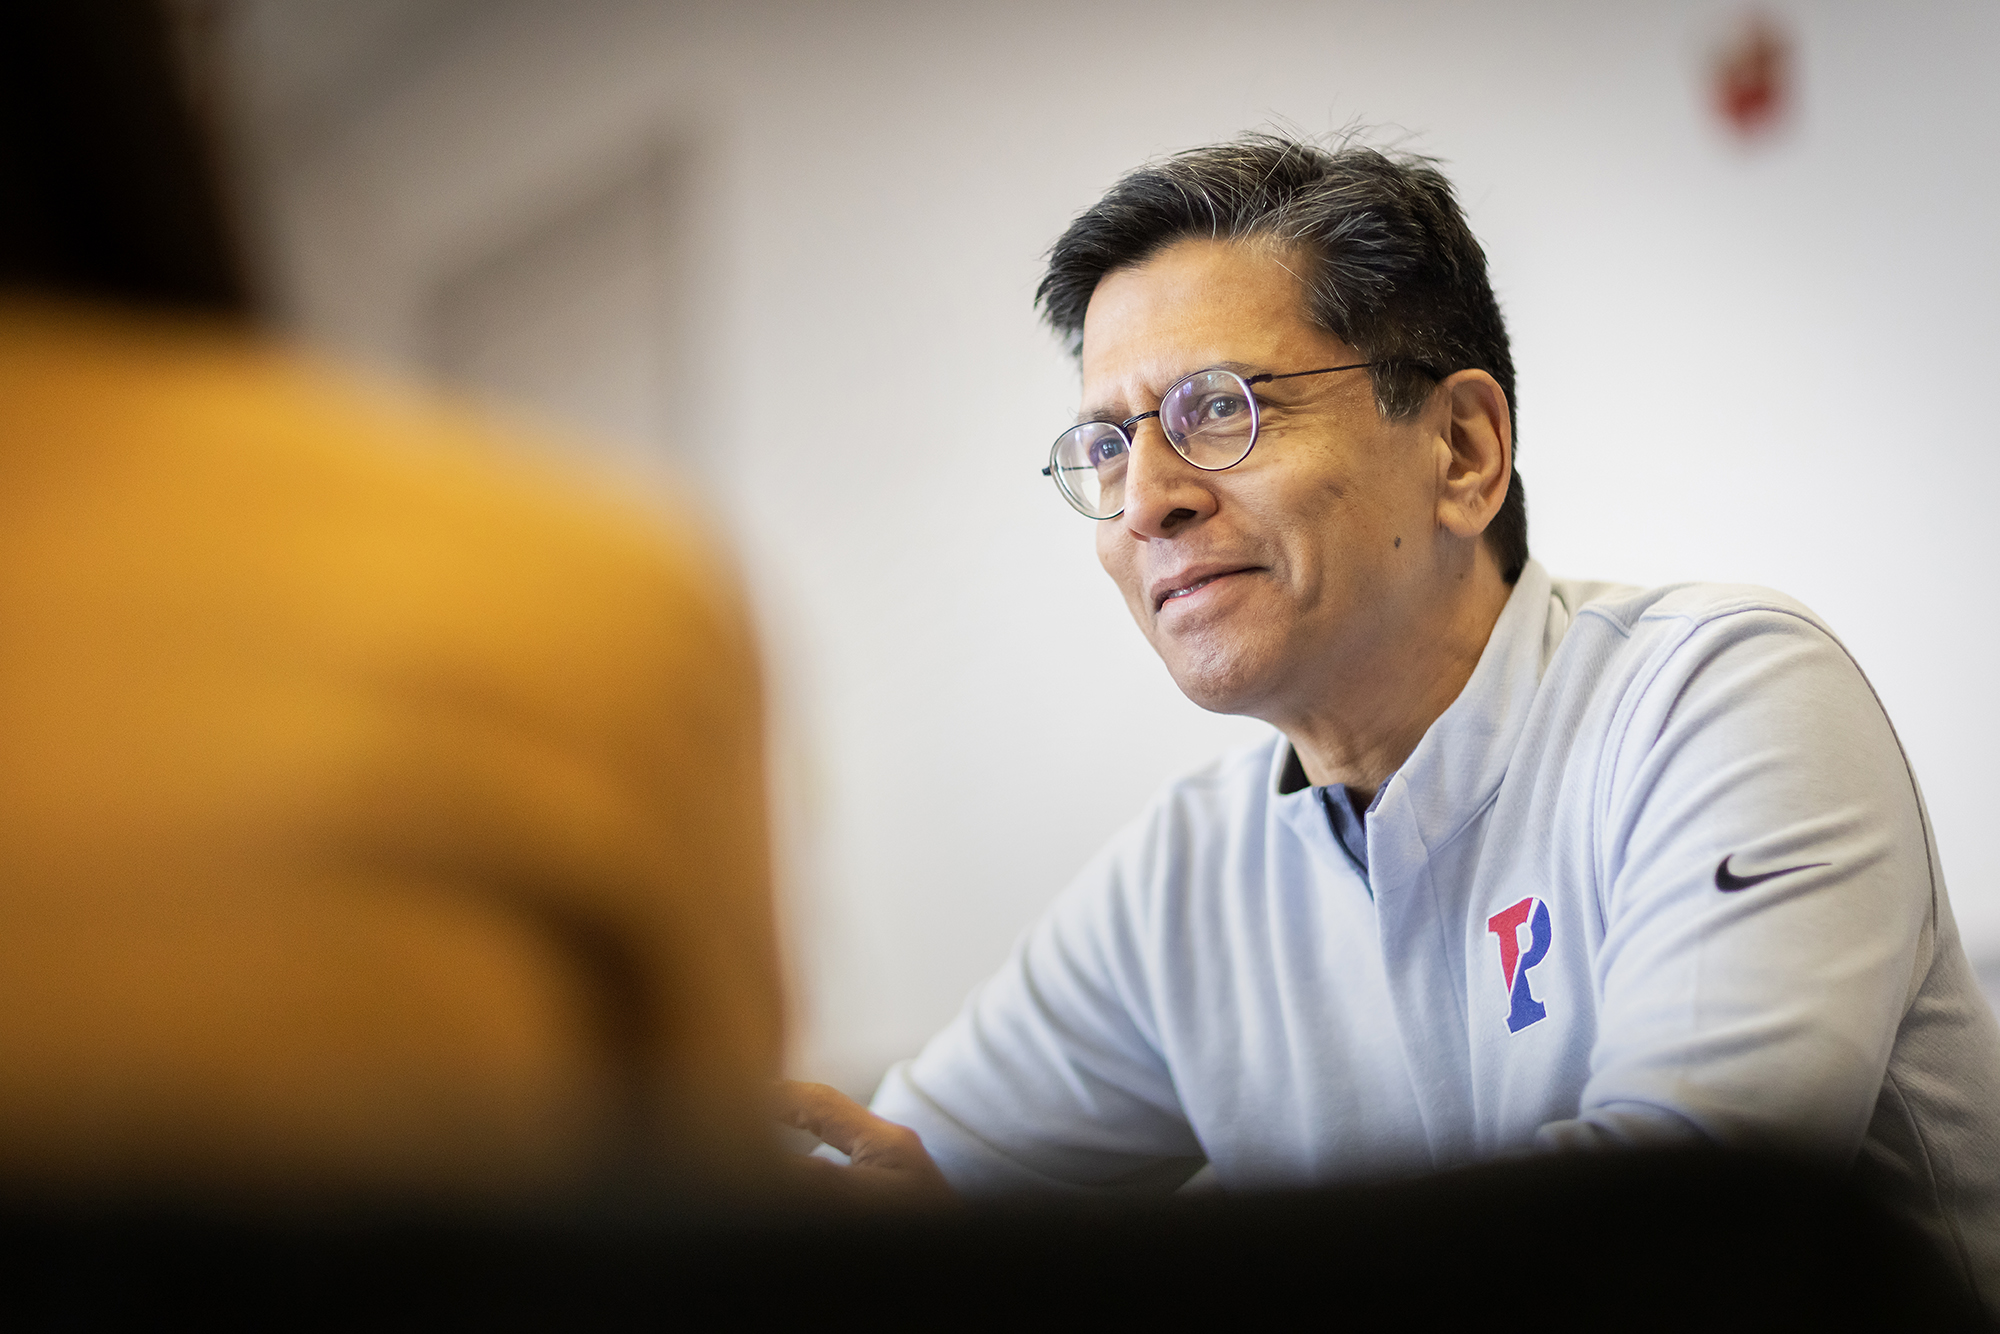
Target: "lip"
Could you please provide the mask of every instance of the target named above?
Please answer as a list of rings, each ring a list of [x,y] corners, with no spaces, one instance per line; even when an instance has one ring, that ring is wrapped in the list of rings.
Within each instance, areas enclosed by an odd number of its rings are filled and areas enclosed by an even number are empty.
[[[1228,576],[1250,572],[1259,567],[1222,565],[1218,564],[1190,567],[1153,581],[1149,589],[1149,595],[1156,615],[1168,604]]]

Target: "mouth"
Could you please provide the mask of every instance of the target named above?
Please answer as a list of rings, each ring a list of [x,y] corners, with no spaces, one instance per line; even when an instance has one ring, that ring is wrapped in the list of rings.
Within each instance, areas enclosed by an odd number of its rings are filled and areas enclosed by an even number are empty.
[[[1253,566],[1208,572],[1183,582],[1169,586],[1155,593],[1154,600],[1156,614],[1172,602],[1190,597],[1220,580],[1248,572]]]

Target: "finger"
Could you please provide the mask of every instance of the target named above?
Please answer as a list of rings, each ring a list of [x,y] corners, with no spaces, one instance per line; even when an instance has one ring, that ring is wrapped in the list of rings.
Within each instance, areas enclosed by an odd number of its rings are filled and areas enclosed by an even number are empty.
[[[935,1168],[926,1161],[920,1170],[843,1166],[815,1157],[789,1158],[787,1168],[800,1188],[823,1198],[868,1205],[935,1207],[956,1203],[956,1197]]]
[[[916,1132],[904,1126],[871,1116],[872,1124],[856,1137],[851,1148],[845,1149],[854,1167],[904,1171],[914,1170],[933,1175],[936,1169]]]
[[[834,1148],[852,1156],[856,1147],[880,1127],[888,1125],[837,1090],[827,1085],[797,1081],[781,1081],[778,1092],[778,1110],[780,1119],[789,1125],[809,1131]]]

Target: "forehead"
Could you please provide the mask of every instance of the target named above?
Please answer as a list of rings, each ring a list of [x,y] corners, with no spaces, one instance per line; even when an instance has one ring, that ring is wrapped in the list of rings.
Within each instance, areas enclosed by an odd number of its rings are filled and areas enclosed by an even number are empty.
[[[1141,264],[1111,271],[1098,283],[1085,314],[1081,362],[1086,401],[1151,389],[1157,390],[1191,370],[1227,361],[1287,370],[1296,357],[1341,349],[1340,341],[1306,321],[1298,256],[1275,245],[1201,239],[1179,241]]]

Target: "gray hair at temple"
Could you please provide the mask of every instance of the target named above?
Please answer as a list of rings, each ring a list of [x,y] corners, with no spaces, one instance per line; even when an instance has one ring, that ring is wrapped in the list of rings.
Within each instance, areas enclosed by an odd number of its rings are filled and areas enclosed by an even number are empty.
[[[1514,370],[1505,325],[1488,279],[1484,252],[1468,227],[1449,183],[1430,159],[1343,143],[1330,148],[1271,134],[1250,134],[1229,142],[1188,150],[1129,172],[1074,221],[1055,244],[1036,296],[1045,318],[1073,355],[1080,356],[1085,311],[1099,280],[1113,270],[1139,264],[1174,242],[1191,237],[1271,241],[1304,257],[1307,317],[1378,365],[1371,372],[1378,408],[1390,420],[1411,417],[1426,403],[1438,377],[1469,367],[1487,371],[1503,388],[1515,426]],[[1526,503],[1518,470],[1487,534],[1508,583],[1517,580],[1528,557]]]

